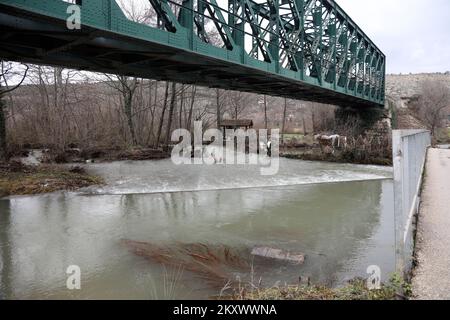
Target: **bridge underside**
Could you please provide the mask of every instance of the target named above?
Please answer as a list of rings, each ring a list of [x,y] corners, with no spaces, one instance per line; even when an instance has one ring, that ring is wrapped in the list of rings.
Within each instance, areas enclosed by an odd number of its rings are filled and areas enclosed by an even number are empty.
[[[145,40],[106,30],[83,25],[82,30],[68,31],[65,20],[0,4],[0,58],[30,63],[58,66],[105,73],[111,73],[211,87],[257,93],[357,108],[382,106],[380,104],[364,99],[300,81],[248,66],[205,55],[200,55],[196,52]]]

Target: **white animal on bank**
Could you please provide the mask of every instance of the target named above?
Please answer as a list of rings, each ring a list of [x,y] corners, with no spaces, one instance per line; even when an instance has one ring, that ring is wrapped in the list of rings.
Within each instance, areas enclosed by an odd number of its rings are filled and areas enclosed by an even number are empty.
[[[345,148],[347,145],[347,137],[338,135],[331,135],[330,137],[332,141],[332,146],[334,147],[341,148],[341,147]]]
[[[266,155],[270,157],[271,155],[272,143],[270,139],[267,143],[264,142],[260,142],[260,147],[259,149],[260,155],[265,149]]]
[[[323,135],[318,135],[314,136],[314,139],[318,141],[321,148],[326,147],[330,147],[334,150],[337,148],[345,148],[347,145],[347,137],[338,135],[329,135],[331,136]]]
[[[209,146],[205,148],[205,150],[204,154],[207,159],[207,163],[210,164],[219,164],[223,163],[223,152],[224,152],[223,148],[213,146]]]

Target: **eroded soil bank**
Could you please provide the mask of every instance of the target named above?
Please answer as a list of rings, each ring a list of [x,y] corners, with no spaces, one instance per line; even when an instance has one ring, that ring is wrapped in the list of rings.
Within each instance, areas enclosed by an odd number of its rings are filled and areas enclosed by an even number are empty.
[[[170,157],[170,153],[164,150],[158,149],[139,147],[122,148],[114,147],[96,147],[94,148],[87,148],[83,149],[77,148],[68,148],[62,151],[53,149],[42,149],[42,157],[41,161],[44,163],[74,163],[97,162],[105,162],[127,160],[158,160]],[[33,152],[33,150],[25,150],[21,153],[28,153]]]
[[[160,160],[168,157],[169,153],[159,149],[137,148],[139,147],[126,149],[120,148],[100,148],[80,149],[75,147],[60,151],[53,149],[48,149],[38,146],[40,148],[16,148],[15,151],[10,153],[11,160],[7,162],[0,162],[0,197],[12,195],[29,195],[47,193],[58,191],[73,191],[82,188],[94,185],[104,185],[103,178],[95,175],[89,174],[81,167],[75,164],[108,162],[122,160]]]
[[[392,157],[373,155],[357,151],[335,151],[334,153],[330,151],[323,151],[319,148],[287,148],[281,151],[280,156],[289,159],[309,161],[318,161],[338,163],[360,164],[369,165],[392,166]]]
[[[46,193],[64,190],[72,191],[81,188],[93,185],[103,184],[102,178],[87,174],[84,169],[75,166],[71,167],[63,167],[55,165],[25,165],[19,162],[12,161],[8,163],[0,163],[0,197],[12,195],[28,195]]]

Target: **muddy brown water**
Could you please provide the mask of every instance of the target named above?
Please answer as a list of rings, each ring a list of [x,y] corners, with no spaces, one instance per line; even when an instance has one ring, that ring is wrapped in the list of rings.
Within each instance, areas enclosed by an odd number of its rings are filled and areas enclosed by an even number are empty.
[[[184,298],[205,299],[220,294],[220,289],[202,278],[199,274],[181,266],[169,265],[138,255],[123,244],[124,239],[147,243],[157,247],[173,250],[181,246],[204,245],[244,252],[241,258],[252,265],[252,270],[227,270],[229,278],[235,282],[259,282],[264,286],[298,282],[299,276],[309,276],[314,283],[337,285],[357,276],[366,276],[367,266],[379,265],[384,281],[394,269],[393,191],[390,168],[300,161],[281,159],[280,172],[271,178],[259,175],[259,168],[250,166],[174,166],[170,160],[134,162],[130,161],[87,165],[87,170],[105,176],[108,186],[90,188],[74,193],[59,193],[28,197],[13,197],[0,199],[0,298],[37,299],[59,298],[66,299],[118,298],[125,299],[180,299]],[[264,259],[255,259],[247,255],[254,247],[268,247],[306,255],[302,265]],[[75,264],[81,268],[81,290],[68,291],[66,268]]]

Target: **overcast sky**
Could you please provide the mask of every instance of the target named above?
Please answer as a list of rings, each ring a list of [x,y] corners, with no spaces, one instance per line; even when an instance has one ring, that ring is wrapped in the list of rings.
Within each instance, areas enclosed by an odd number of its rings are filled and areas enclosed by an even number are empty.
[[[335,0],[340,5],[387,56],[387,73],[400,73],[439,72],[450,71],[450,0]]]
[[[341,6],[387,56],[387,73],[400,73],[441,72],[450,71],[450,0],[335,0]],[[145,0],[119,0],[125,3],[140,3],[145,6],[149,6],[149,2]],[[218,0],[218,3],[226,8],[226,0]]]

